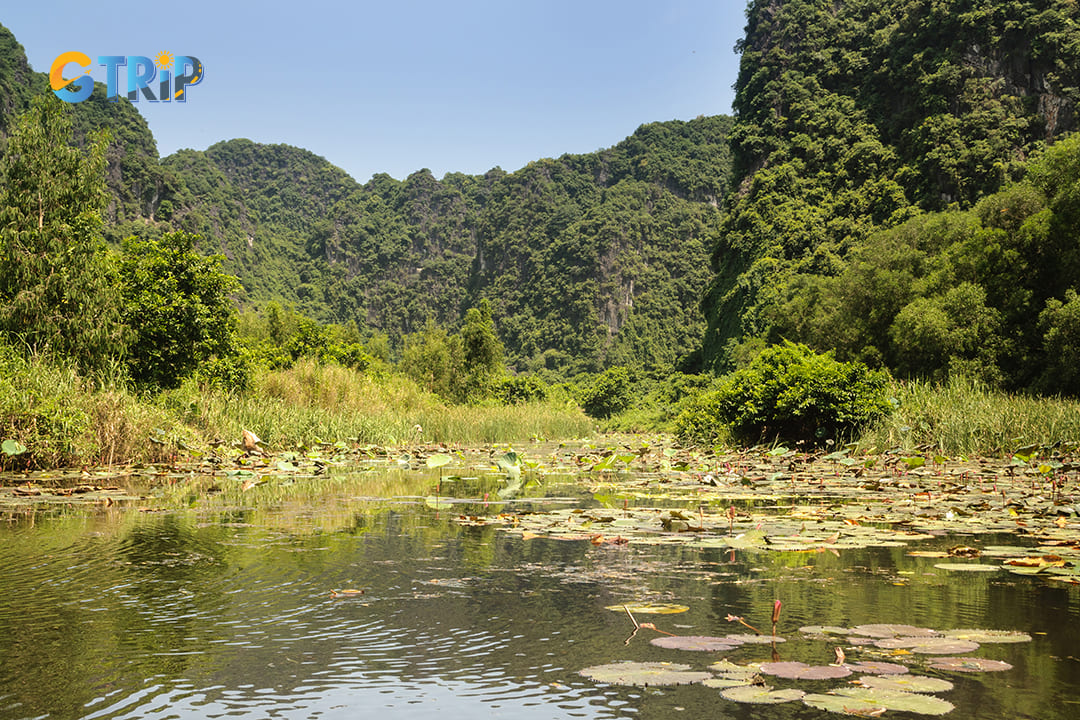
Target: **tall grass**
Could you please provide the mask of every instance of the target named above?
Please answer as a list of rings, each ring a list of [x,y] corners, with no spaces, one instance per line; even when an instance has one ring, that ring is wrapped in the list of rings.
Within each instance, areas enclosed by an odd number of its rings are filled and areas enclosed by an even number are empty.
[[[897,384],[894,390],[899,405],[895,412],[865,432],[860,440],[860,447],[881,450],[896,448],[911,451],[921,448],[947,454],[973,454],[1002,455],[1033,445],[1047,447],[1059,443],[1074,444],[1080,440],[1080,404],[1072,400],[1013,394],[992,390],[977,382],[966,378],[953,378],[944,384],[919,381]]]
[[[577,407],[550,403],[509,406],[449,406],[405,377],[385,371],[366,373],[304,360],[291,369],[257,373],[250,391],[242,395],[208,389],[192,379],[179,388],[154,395],[139,395],[119,384],[82,377],[73,369],[38,359],[25,360],[0,344],[0,439],[15,439],[27,448],[27,452],[10,458],[0,453],[0,470],[156,462],[181,451],[184,446],[200,446],[214,440],[237,441],[245,429],[255,432],[271,450],[318,442],[345,440],[363,444],[402,445],[429,441],[471,443],[511,442],[537,437],[564,438],[579,436],[592,431],[592,423]]]

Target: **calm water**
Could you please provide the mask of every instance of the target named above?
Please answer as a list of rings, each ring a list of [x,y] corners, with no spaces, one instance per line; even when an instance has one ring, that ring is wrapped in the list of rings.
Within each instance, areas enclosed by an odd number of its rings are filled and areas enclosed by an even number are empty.
[[[731,703],[703,685],[644,689],[600,685],[577,675],[586,666],[625,660],[672,660],[703,670],[720,656],[653,647],[645,629],[630,641],[630,619],[604,606],[644,599],[680,602],[691,608],[684,614],[641,617],[676,635],[721,635],[745,630],[724,618],[733,613],[766,630],[774,597],[784,601],[778,659],[824,664],[832,661],[832,646],[802,639],[796,628],[810,624],[908,623],[940,629],[972,627],[1026,631],[1036,638],[1029,644],[985,645],[975,654],[1013,663],[1011,672],[947,676],[957,687],[940,695],[957,706],[947,717],[1070,719],[1080,716],[1080,594],[1075,587],[1001,573],[944,574],[930,559],[908,557],[910,551],[971,541],[952,537],[904,548],[828,553],[753,553],[658,546],[593,546],[589,541],[528,540],[495,527],[460,525],[459,510],[437,510],[424,501],[431,478],[420,477],[412,498],[364,500],[370,475],[336,487],[317,500],[284,500],[272,506],[226,510],[142,511],[136,506],[11,513],[0,526],[0,718],[353,718],[369,712],[392,718],[825,718],[831,715],[796,703],[764,707]],[[597,502],[571,487],[549,485],[544,492],[555,497],[517,504],[517,510]],[[736,663],[770,660],[769,646],[745,646],[725,654]],[[334,588],[363,588],[362,596],[331,597]],[[838,684],[829,681],[804,688],[820,692]],[[475,503],[462,507],[469,515],[484,510]]]

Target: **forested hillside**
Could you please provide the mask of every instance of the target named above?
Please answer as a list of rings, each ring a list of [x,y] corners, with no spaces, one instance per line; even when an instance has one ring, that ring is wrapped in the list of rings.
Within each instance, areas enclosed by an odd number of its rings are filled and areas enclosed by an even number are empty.
[[[178,181],[163,194],[157,215],[177,227],[213,239],[207,249],[221,250],[245,285],[249,302],[283,301],[322,321],[356,322],[362,332],[384,332],[394,344],[431,322],[453,327],[469,308],[487,297],[510,363],[520,369],[545,367],[570,372],[626,363],[669,368],[696,351],[704,326],[697,303],[708,276],[707,256],[718,235],[720,198],[729,182],[725,117],[648,124],[614,148],[594,153],[539,160],[512,174],[496,168],[482,176],[449,174],[440,181],[423,169],[401,181],[379,174],[362,186],[323,159],[294,147],[261,145],[245,140],[223,141],[204,152],[182,151],[164,160],[164,170]]]
[[[609,150],[537,161],[514,173],[495,168],[481,177],[450,173],[439,181],[423,169],[400,181],[381,174],[362,185],[321,157],[295,147],[229,139],[203,151],[183,150],[161,161],[146,123],[129,102],[108,103],[100,92],[70,108],[79,145],[93,129],[108,129],[106,236],[115,247],[129,235],[152,240],[173,229],[200,234],[199,250],[225,254],[224,270],[237,274],[243,285],[238,302],[257,309],[274,300],[322,322],[356,325],[362,336],[383,332],[398,349],[404,336],[433,324],[457,328],[468,309],[487,297],[510,366],[574,373],[622,363],[664,368],[695,359],[705,325],[697,304],[708,277],[707,258],[718,236],[721,200],[730,181],[726,135],[731,119],[719,117],[648,124]],[[0,28],[0,128],[29,106],[30,98],[48,92],[47,77],[29,69],[22,49],[8,30]]]
[[[1080,391],[1074,374],[1059,373],[1061,352],[1075,352],[1080,307],[1071,293],[1080,279],[1075,209],[1078,145],[1060,139],[1075,129],[1080,86],[1080,8],[1068,1],[904,0],[890,2],[795,0],[754,0],[748,10],[731,139],[736,181],[712,261],[715,274],[703,304],[709,325],[704,345],[707,364],[718,369],[733,367],[759,347],[787,338],[892,369],[901,376],[943,376],[953,369],[1005,386]]]

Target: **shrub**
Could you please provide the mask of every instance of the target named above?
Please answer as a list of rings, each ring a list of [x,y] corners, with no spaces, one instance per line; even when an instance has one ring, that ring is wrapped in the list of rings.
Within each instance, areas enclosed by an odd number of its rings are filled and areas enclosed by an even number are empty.
[[[602,419],[607,418],[627,408],[632,402],[632,381],[628,368],[618,366],[606,370],[595,379],[592,385],[582,392],[581,403],[583,408],[587,414],[593,417]]]
[[[502,379],[495,389],[495,397],[504,404],[516,404],[546,400],[548,396],[548,389],[546,383],[534,376],[521,375]]]
[[[717,390],[706,393],[691,401],[676,422],[676,432],[683,441],[699,441],[711,440],[729,431],[736,440],[750,443],[771,439],[819,441],[851,433],[863,425],[887,413],[892,408],[888,400],[888,377],[886,373],[872,370],[857,362],[840,363],[828,354],[817,354],[805,346],[787,342],[766,349],[746,367],[727,376]]]

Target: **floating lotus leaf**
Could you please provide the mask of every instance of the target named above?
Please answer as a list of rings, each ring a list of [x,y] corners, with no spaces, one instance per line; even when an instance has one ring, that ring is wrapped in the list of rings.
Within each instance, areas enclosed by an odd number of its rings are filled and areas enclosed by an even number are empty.
[[[836,695],[824,694],[807,694],[802,699],[804,704],[821,710],[848,715],[859,715],[871,717],[879,715],[887,710],[883,705],[870,701]]]
[[[759,635],[744,633],[742,634],[730,634],[725,637],[726,641],[736,644],[770,644],[787,642],[784,638],[778,636],[768,635]]]
[[[811,666],[801,662],[787,662],[762,663],[761,672],[768,674],[790,679],[811,680],[839,678],[851,675],[852,671],[845,666],[828,665],[824,666]]]
[[[875,675],[894,675],[909,673],[909,668],[905,665],[880,661],[863,661],[854,663],[847,663],[846,666],[854,672]]]
[[[748,678],[752,677],[760,671],[759,665],[748,665],[744,666],[733,663],[725,659],[712,664],[708,667],[712,671],[725,676],[733,677],[743,677]]]
[[[728,638],[707,636],[662,636],[651,639],[651,644],[664,648],[695,651],[718,652],[724,652],[732,650],[741,643]]]
[[[925,637],[937,637],[941,635],[938,631],[928,628],[923,628],[901,624],[864,624],[853,627],[850,632],[853,634],[879,638],[904,637],[908,638]]]
[[[944,692],[953,689],[953,683],[943,679],[925,676],[907,674],[899,676],[871,676],[860,679],[860,683],[865,687],[881,690],[890,690],[917,693],[925,693]]]
[[[722,676],[707,679],[701,682],[705,686],[716,689],[722,689],[740,686],[747,686],[751,684],[751,678],[742,678],[731,676]]]
[[[799,700],[805,695],[804,691],[796,689],[773,690],[767,686],[753,685],[742,685],[725,688],[720,694],[726,699],[738,702],[756,704],[775,704]]]
[[[689,684],[703,681],[712,677],[710,673],[701,671],[690,671],[689,665],[675,663],[653,662],[621,662],[589,667],[582,670],[578,674],[595,681],[619,685],[648,686]]]
[[[806,634],[817,635],[827,634],[848,635],[853,631],[847,628],[835,626],[808,625],[799,628],[799,632]]]
[[[635,602],[622,605],[616,605],[606,606],[606,609],[619,612],[624,612],[628,611],[637,614],[675,614],[685,612],[689,610],[689,606],[671,603],[652,602]]]
[[[954,705],[940,698],[930,695],[892,690],[882,690],[871,688],[848,687],[835,690],[834,692],[849,699],[862,700],[890,710],[930,715],[942,715],[954,709]]]
[[[1001,570],[1001,566],[978,563],[939,563],[934,565],[935,568],[943,569],[949,571],[978,572],[993,572]]]
[[[1000,671],[1012,669],[1012,665],[1006,662],[974,657],[946,657],[935,660],[929,667],[941,670],[967,672]]]
[[[907,649],[913,652],[923,654],[939,654],[946,655],[963,652],[970,652],[979,648],[979,644],[971,641],[945,637],[929,638],[914,638],[901,637],[897,638],[885,638],[874,642],[875,646],[884,649]]]
[[[947,637],[979,643],[1012,643],[1029,642],[1033,639],[1029,634],[1017,631],[999,630],[955,629],[944,632]]]

